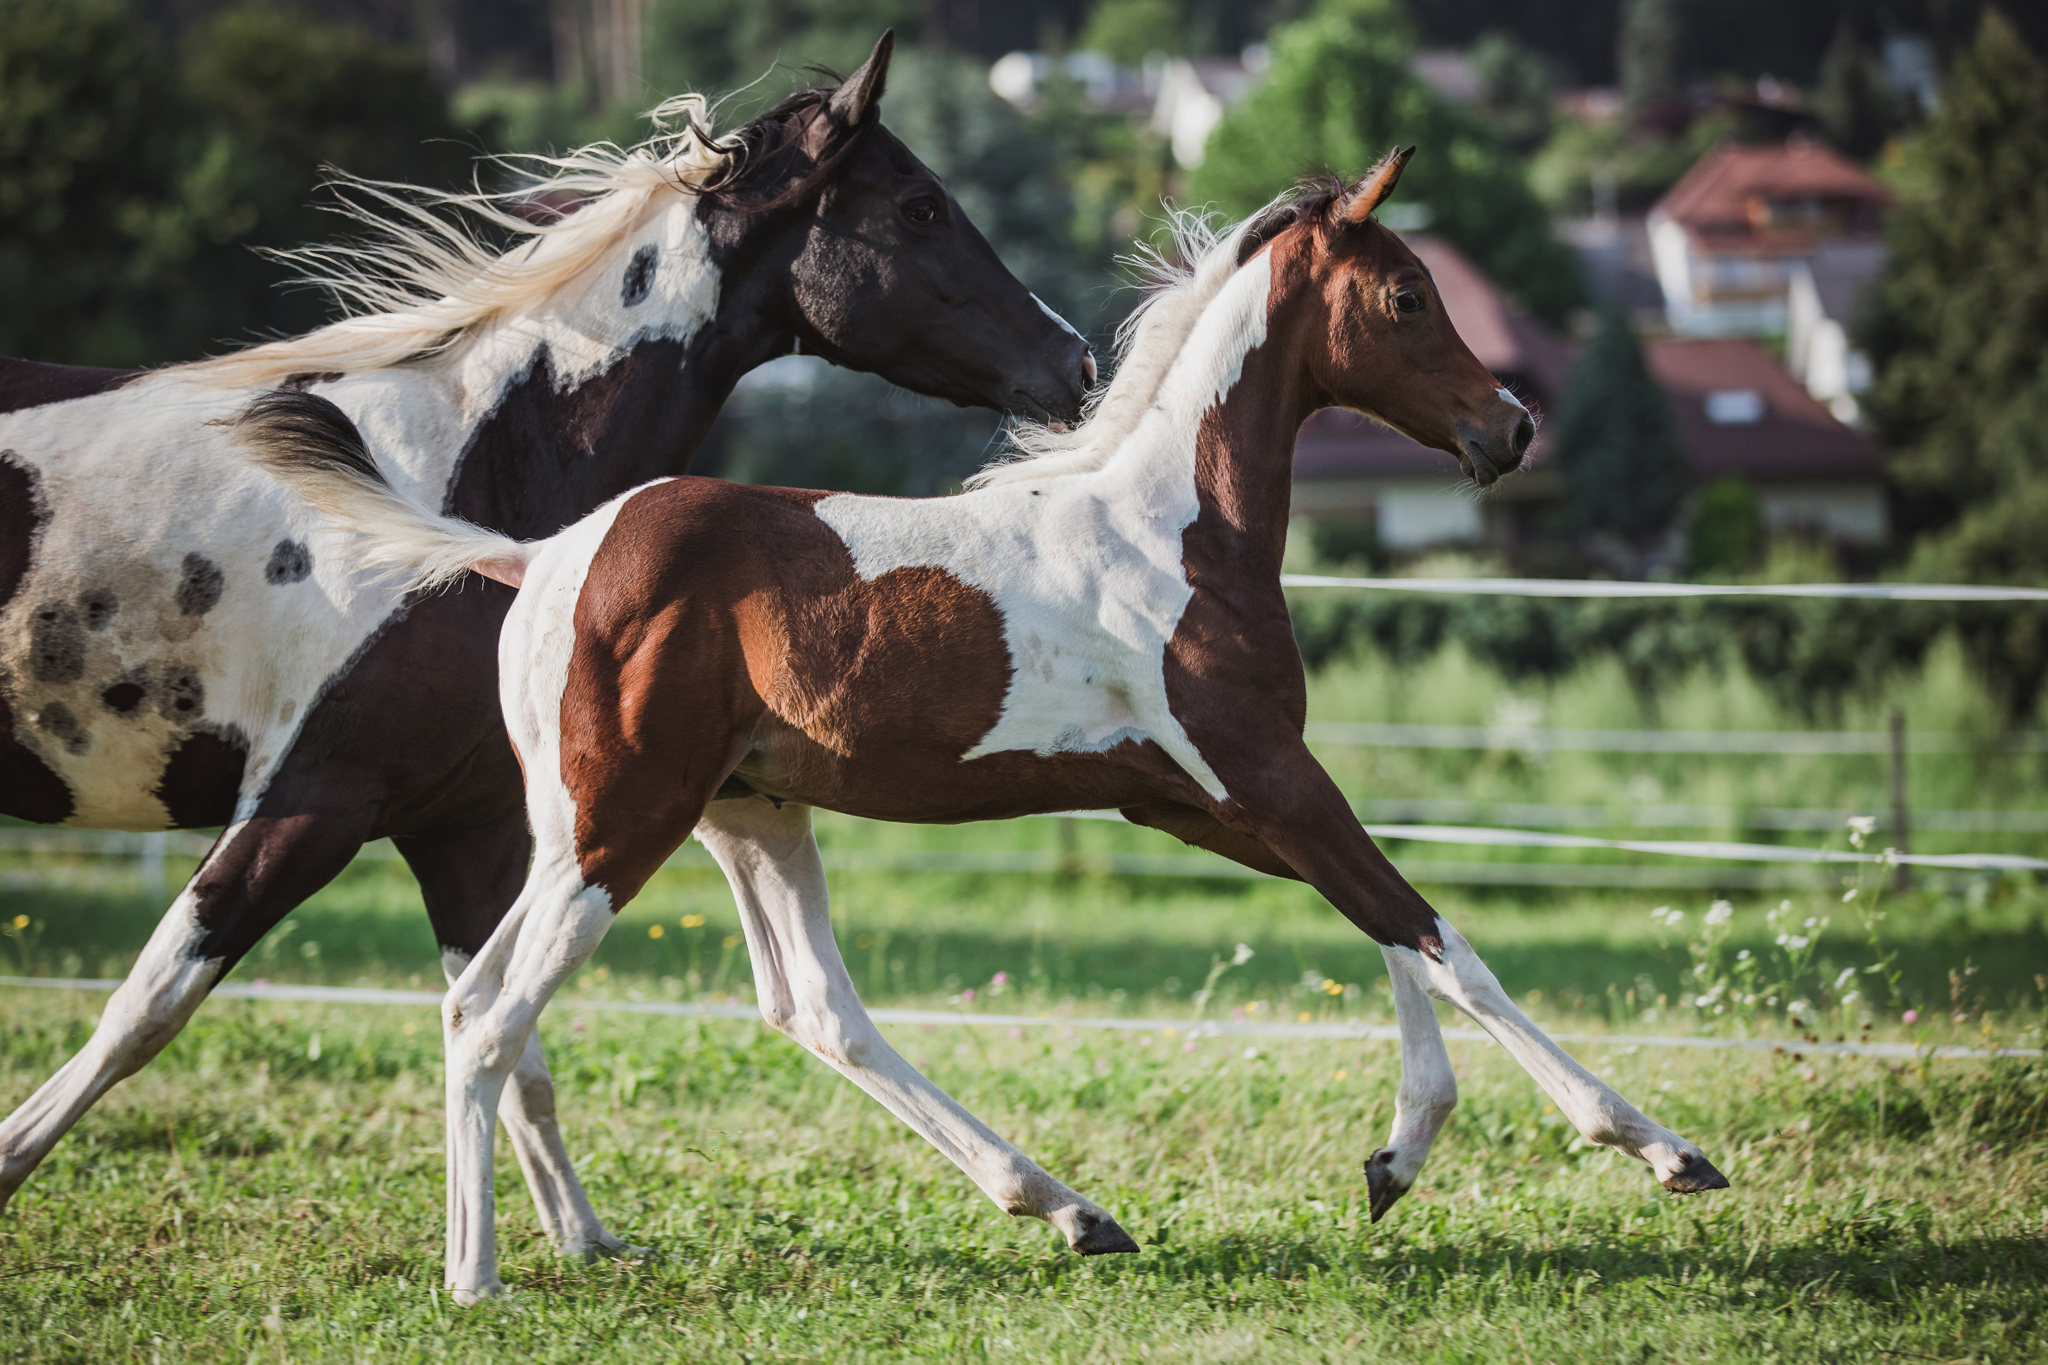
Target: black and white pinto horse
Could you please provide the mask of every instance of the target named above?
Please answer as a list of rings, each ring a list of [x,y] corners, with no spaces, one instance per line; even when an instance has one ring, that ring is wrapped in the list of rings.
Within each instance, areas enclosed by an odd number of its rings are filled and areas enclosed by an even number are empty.
[[[591,148],[551,162],[546,202],[580,202],[574,213],[535,225],[507,198],[439,196],[522,239],[502,255],[479,245],[459,217],[367,185],[382,241],[302,254],[360,310],[321,331],[194,364],[138,374],[0,361],[0,812],[41,823],[134,830],[227,826],[160,924],[84,1048],[0,1126],[0,1208],[93,1102],[172,1039],[218,980],[283,916],[337,874],[367,840],[390,836],[416,875],[451,977],[482,947],[521,887],[531,848],[520,773],[497,707],[496,645],[513,590],[483,582],[449,594],[406,595],[353,565],[342,535],[230,450],[229,421],[259,392],[290,386],[321,394],[350,415],[405,496],[521,540],[548,536],[633,486],[684,470],[741,374],[798,348],[934,396],[1051,419],[1074,419],[1094,369],[1084,341],[1012,277],[933,174],[878,122],[891,41],[886,34],[867,63],[836,90],[806,91],[723,139],[706,131],[704,101],[688,96],[656,111],[662,133],[633,149]],[[519,1061],[504,1120],[544,1224],[566,1254],[618,1247],[591,1210],[555,1128],[553,1088],[537,1041]]]

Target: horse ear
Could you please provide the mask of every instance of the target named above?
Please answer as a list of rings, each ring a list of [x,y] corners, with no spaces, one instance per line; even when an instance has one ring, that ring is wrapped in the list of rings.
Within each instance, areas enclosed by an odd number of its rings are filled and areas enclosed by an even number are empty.
[[[1403,150],[1397,147],[1389,152],[1348,192],[1341,211],[1341,218],[1348,223],[1361,224],[1392,194],[1406,166],[1415,153],[1416,147],[1412,145]]]
[[[841,84],[828,103],[830,114],[836,123],[849,127],[859,125],[884,94],[887,73],[893,51],[894,35],[892,27],[883,33],[866,62]]]

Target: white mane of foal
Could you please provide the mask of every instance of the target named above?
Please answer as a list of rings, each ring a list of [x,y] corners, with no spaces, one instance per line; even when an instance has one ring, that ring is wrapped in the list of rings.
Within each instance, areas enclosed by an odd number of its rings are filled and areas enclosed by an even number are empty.
[[[1137,268],[1148,295],[1117,330],[1117,367],[1111,383],[1091,403],[1087,419],[1066,432],[1035,423],[1020,424],[1011,435],[1014,453],[985,467],[965,481],[969,490],[1090,472],[1106,465],[1160,396],[1163,384],[1202,315],[1239,268],[1237,257],[1242,234],[1264,211],[1234,225],[1218,225],[1205,212],[1168,206],[1166,224],[1182,266],[1146,245],[1125,262]]]
[[[353,190],[366,202],[347,201],[338,211],[371,233],[370,241],[278,251],[277,257],[301,268],[300,282],[315,285],[337,298],[351,315],[310,333],[171,368],[176,373],[221,386],[268,387],[300,373],[358,373],[448,351],[495,318],[531,307],[563,288],[628,236],[663,196],[699,193],[731,174],[745,150],[736,137],[711,131],[712,105],[700,94],[671,97],[648,113],[656,133],[629,149],[599,142],[560,156],[528,155],[504,159],[537,171],[522,187],[507,191],[446,192],[337,174],[332,183]],[[535,222],[515,211],[538,194],[576,196],[580,207],[549,222]],[[479,225],[512,233],[516,243],[500,253],[477,239]]]

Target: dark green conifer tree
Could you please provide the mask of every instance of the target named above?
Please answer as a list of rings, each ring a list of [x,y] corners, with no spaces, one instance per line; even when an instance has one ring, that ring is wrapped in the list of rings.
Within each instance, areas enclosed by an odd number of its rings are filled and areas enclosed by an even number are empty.
[[[1665,393],[1649,371],[1641,348],[1622,309],[1609,305],[1601,310],[1595,331],[1572,369],[1564,403],[1549,435],[1566,487],[1566,517],[1569,529],[1595,558],[1619,572],[1640,572],[1665,539],[1686,495],[1688,473]]]
[[[1868,405],[1900,485],[1924,501],[1939,527],[1917,546],[1915,572],[1974,579],[2048,579],[2048,69],[1997,11],[1986,11],[1973,46],[1958,54],[1944,83],[1939,111],[1908,145],[1888,234],[1890,256],[1868,340],[1878,376]]]

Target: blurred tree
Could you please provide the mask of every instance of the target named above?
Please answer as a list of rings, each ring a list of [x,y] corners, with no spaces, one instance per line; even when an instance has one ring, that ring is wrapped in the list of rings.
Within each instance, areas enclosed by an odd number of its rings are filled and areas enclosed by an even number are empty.
[[[1520,166],[1478,114],[1444,100],[1407,70],[1406,26],[1396,13],[1383,24],[1352,17],[1390,13],[1372,0],[1345,0],[1346,14],[1327,14],[1273,31],[1273,64],[1256,90],[1228,112],[1210,138],[1203,163],[1190,177],[1189,196],[1242,216],[1255,210],[1305,172],[1359,173],[1397,143],[1416,143],[1421,151],[1405,173],[1395,199],[1478,263],[1501,287],[1548,321],[1560,321],[1580,300],[1579,276],[1573,254],[1556,237]]]
[[[173,296],[165,287],[164,267],[183,257],[176,206],[181,151],[176,133],[183,116],[174,72],[117,0],[0,0],[0,299],[0,354],[121,366],[155,358]]]
[[[1901,198],[1888,226],[1889,257],[1868,342],[1878,373],[1869,406],[1901,485],[1931,501],[1943,527],[1916,546],[1914,571],[1966,579],[2048,579],[2048,328],[2048,68],[2020,42],[2001,14],[1990,10],[1981,22],[1976,43],[1952,63],[1937,114],[1908,144],[1896,181]]]
[[[1075,44],[1079,50],[1103,51],[1122,64],[1137,67],[1153,52],[1177,54],[1185,49],[1184,18],[1174,0],[1101,0],[1093,9]]]
[[[1753,565],[1763,544],[1764,526],[1760,502],[1753,487],[1739,478],[1722,478],[1701,490],[1688,533],[1687,568],[1692,576],[1735,576]]]
[[[71,362],[130,365],[190,358],[226,339],[305,329],[330,315],[319,297],[278,290],[290,272],[250,248],[299,244],[331,233],[333,222],[309,208],[323,163],[373,177],[449,184],[463,178],[469,160],[421,55],[353,28],[250,5],[216,12],[169,52],[120,0],[0,0],[0,298],[0,353]]]
[[[1518,154],[1528,154],[1549,136],[1553,119],[1552,74],[1544,57],[1506,32],[1491,29],[1474,44],[1469,55],[1482,92],[1482,104],[1500,138]]]
[[[1904,124],[1906,112],[1899,97],[1890,89],[1881,58],[1860,40],[1853,25],[1845,17],[1823,59],[1813,103],[1828,139],[1847,155],[1865,161],[1878,154],[1890,136]]]
[[[1680,28],[1675,0],[1624,0],[1617,49],[1617,64],[1620,87],[1629,122],[1634,126],[1674,132],[1684,112],[1679,65]]]
[[[1611,303],[1600,310],[1595,330],[1572,369],[1561,410],[1550,432],[1566,487],[1566,514],[1572,531],[1584,539],[1589,551],[1618,571],[1637,572],[1665,538],[1686,494],[1687,468],[1664,391],[1651,374],[1625,313]]]

